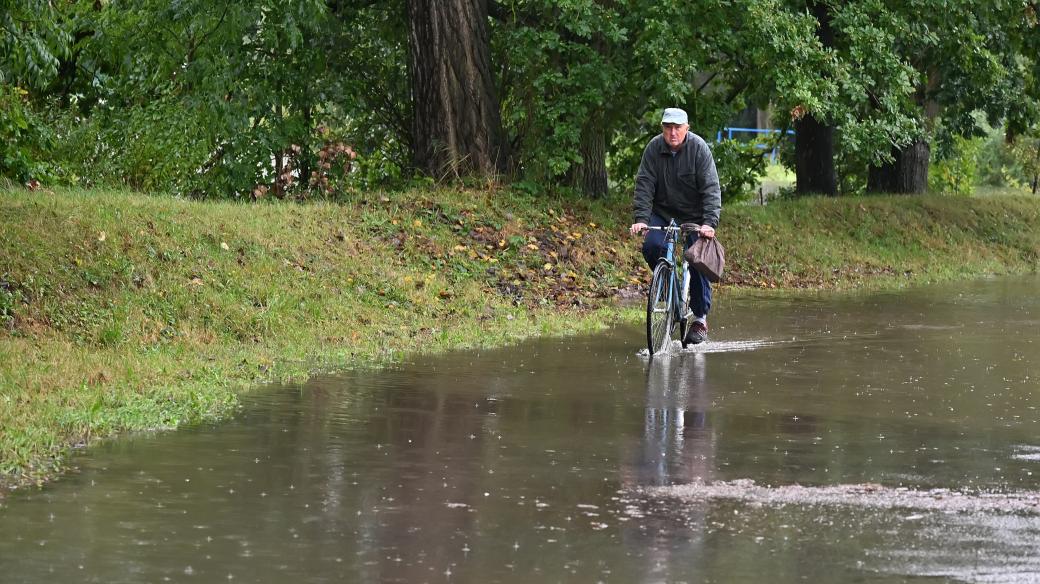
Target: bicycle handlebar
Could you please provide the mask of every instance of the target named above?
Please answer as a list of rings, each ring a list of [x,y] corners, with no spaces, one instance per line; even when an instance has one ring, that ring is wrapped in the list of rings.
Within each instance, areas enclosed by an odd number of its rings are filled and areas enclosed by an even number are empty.
[[[702,226],[693,223],[684,223],[684,224],[673,226],[674,225],[664,226],[647,226],[645,230],[677,231],[689,232],[698,231]]]

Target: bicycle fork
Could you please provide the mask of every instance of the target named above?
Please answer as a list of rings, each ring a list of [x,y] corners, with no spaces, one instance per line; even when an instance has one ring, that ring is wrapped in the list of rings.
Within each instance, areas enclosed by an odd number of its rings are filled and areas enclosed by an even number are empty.
[[[691,277],[688,264],[684,266],[682,279],[679,310],[678,311],[680,320],[686,320],[692,315],[692,311],[689,307],[690,279]]]

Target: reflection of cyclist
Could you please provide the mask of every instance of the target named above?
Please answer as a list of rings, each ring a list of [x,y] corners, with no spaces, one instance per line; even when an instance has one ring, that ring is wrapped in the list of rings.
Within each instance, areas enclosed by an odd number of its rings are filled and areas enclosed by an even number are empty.
[[[705,355],[698,353],[683,361],[658,364],[654,363],[648,371],[643,441],[634,468],[639,471],[629,479],[637,481],[640,486],[660,486],[713,480],[714,476],[715,435],[707,422],[707,412],[711,407],[706,375]]]
[[[651,486],[667,486],[716,480],[716,435],[710,423],[711,391],[707,376],[705,354],[694,353],[683,360],[651,361],[647,373],[644,419],[641,439],[626,441],[621,457],[620,477],[623,488],[634,489]],[[621,537],[628,556],[644,563],[640,582],[671,582],[689,579],[689,566],[707,565],[710,561],[708,513],[714,508],[714,503],[702,502],[683,505],[678,513],[671,505],[660,509],[652,500],[647,508],[636,508],[641,515],[637,521],[626,521],[621,524]]]
[[[645,232],[648,225],[664,226],[673,218],[678,223],[695,223],[701,226],[700,237],[714,237],[721,209],[721,193],[717,171],[710,148],[702,138],[689,131],[688,117],[685,111],[677,108],[666,108],[662,118],[662,133],[651,140],[644,151],[637,174],[634,199],[634,222],[629,230],[634,234]],[[695,344],[707,339],[706,317],[711,305],[711,290],[709,280],[695,271],[691,273],[690,308],[696,318],[688,330],[685,342]],[[643,254],[652,270],[664,250],[664,231],[649,231],[644,241]],[[685,247],[692,245],[692,240],[688,238]]]

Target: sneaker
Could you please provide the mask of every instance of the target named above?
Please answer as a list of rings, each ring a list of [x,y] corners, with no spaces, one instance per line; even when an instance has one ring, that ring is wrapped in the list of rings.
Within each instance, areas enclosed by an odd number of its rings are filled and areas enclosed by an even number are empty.
[[[684,345],[699,344],[705,342],[707,339],[707,325],[698,321],[693,321],[686,333],[683,343]]]

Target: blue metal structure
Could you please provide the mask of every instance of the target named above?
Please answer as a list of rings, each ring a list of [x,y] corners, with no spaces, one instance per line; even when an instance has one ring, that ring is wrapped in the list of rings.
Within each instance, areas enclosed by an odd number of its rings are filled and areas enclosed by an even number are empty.
[[[783,130],[774,129],[742,128],[738,127],[726,127],[717,132],[716,142],[722,141],[724,132],[726,135],[726,139],[733,139],[734,133],[767,134],[779,134]],[[771,162],[775,162],[777,153],[777,149],[773,147],[770,153],[770,158]],[[769,148],[765,143],[755,143],[756,148],[764,149]],[[791,136],[795,135],[794,130],[789,129],[785,132]]]

